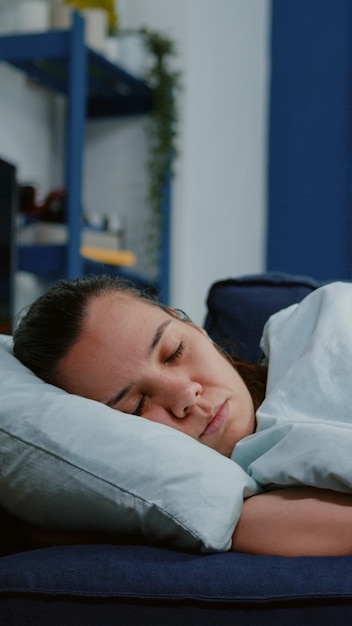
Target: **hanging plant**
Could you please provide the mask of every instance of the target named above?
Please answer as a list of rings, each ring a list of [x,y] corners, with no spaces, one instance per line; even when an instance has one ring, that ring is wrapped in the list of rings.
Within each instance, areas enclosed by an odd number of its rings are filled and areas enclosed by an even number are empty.
[[[176,47],[172,40],[158,32],[143,28],[138,30],[128,29],[119,30],[117,35],[122,37],[139,35],[145,48],[146,62],[146,68],[143,75],[151,90],[152,98],[152,107],[148,119],[147,129],[148,155],[147,165],[148,179],[147,200],[151,213],[151,218],[147,226],[148,230],[144,238],[148,260],[148,269],[152,269],[160,259],[161,241],[164,224],[163,219],[163,211],[165,188],[169,178],[173,173],[173,167],[177,154],[176,139],[177,141],[179,118],[177,104],[177,93],[181,86],[181,74],[170,67],[172,58],[176,56]]]
[[[115,33],[117,29],[118,23],[118,15],[115,6],[115,0],[64,0],[66,4],[79,11],[83,11],[84,9],[97,8],[103,9],[107,14],[108,24],[108,28],[110,33]]]
[[[160,252],[161,237],[163,226],[163,207],[165,186],[168,178],[173,172],[173,167],[177,152],[176,141],[179,121],[176,97],[177,92],[180,88],[180,73],[170,69],[170,60],[176,53],[174,42],[162,34],[142,28],[141,32],[150,60],[150,64],[146,74],[146,79],[152,91],[153,104],[148,126],[148,144],[149,154],[147,166],[148,170],[148,201],[150,205],[152,214],[149,237],[150,251],[156,260]]]

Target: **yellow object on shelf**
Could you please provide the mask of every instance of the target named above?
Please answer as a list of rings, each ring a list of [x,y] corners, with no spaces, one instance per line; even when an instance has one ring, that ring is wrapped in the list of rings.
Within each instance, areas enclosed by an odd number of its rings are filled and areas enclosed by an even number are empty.
[[[137,261],[137,257],[132,251],[124,250],[116,250],[91,246],[81,246],[81,255],[85,258],[89,260],[116,266],[120,266],[131,267],[135,265]]]
[[[115,0],[65,0],[65,4],[71,6],[72,8],[80,11],[84,11],[85,9],[98,8],[106,11],[109,29],[110,33],[116,33],[118,26],[118,13],[116,8],[116,4]]]

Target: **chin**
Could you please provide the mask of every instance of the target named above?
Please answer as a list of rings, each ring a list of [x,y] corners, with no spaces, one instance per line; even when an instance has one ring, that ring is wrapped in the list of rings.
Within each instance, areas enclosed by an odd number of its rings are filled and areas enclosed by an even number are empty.
[[[220,445],[203,444],[206,445],[212,449],[219,454],[220,454],[230,459],[234,446],[224,445],[218,444]]]

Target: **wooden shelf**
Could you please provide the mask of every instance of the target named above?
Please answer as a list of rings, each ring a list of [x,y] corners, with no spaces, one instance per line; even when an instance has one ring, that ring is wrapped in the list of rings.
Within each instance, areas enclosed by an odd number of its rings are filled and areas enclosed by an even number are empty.
[[[85,259],[105,264],[114,266],[133,267],[137,261],[137,257],[133,252],[125,250],[116,250],[91,246],[81,246],[81,254]]]

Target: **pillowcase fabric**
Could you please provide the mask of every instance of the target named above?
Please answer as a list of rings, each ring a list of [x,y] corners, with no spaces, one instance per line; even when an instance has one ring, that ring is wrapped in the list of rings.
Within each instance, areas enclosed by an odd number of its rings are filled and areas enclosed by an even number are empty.
[[[12,355],[12,337],[0,335],[0,506],[21,519],[41,528],[58,530],[101,531],[125,534],[142,534],[152,542],[166,542],[171,546],[208,552],[229,550],[231,538],[242,508],[243,499],[258,492],[257,484],[236,463],[183,434],[166,426],[114,410],[102,404],[67,393],[40,380]]]

